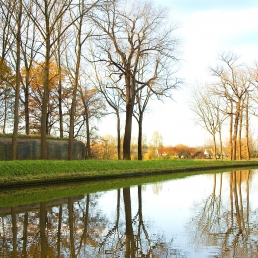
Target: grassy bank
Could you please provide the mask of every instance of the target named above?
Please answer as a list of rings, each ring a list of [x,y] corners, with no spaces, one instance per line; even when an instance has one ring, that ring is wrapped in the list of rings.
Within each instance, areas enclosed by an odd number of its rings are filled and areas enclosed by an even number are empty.
[[[205,170],[222,168],[229,169],[229,168],[258,167],[258,161],[224,161],[202,160],[162,160],[140,161],[126,161],[104,160],[71,161],[38,160],[24,160],[20,161],[0,161],[0,187],[7,187],[19,185],[28,185],[38,183],[52,183],[77,180],[96,179],[104,179],[150,175],[179,172],[201,171]]]
[[[70,197],[82,196],[86,194],[90,194],[98,192],[119,189],[157,182],[163,182],[169,180],[182,179],[199,173],[193,172],[176,173],[177,172],[168,174],[155,175],[136,177],[130,177],[113,179],[81,181],[68,183],[59,184],[41,185],[26,187],[5,188],[4,191],[0,191],[0,209],[4,207],[17,206],[35,203],[43,202],[47,202],[58,199]],[[213,170],[208,173],[218,173],[218,170]]]

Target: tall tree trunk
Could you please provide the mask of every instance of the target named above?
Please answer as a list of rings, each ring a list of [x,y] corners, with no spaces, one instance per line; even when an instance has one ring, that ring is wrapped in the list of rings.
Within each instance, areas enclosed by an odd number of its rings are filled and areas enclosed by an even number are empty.
[[[89,118],[88,109],[86,105],[85,106],[86,107],[85,109],[86,115],[85,113],[86,123],[86,140],[87,138],[86,147],[86,155],[87,159],[90,159],[91,157],[91,150],[90,131]]]
[[[230,117],[230,121],[229,134],[230,140],[229,142],[230,146],[230,160],[233,160],[233,140],[232,136],[233,132],[233,104],[231,101],[230,105],[231,104]]]
[[[62,22],[62,16],[61,19],[57,29],[58,30],[57,49],[57,55],[56,59],[58,70],[58,100],[59,118],[59,132],[60,138],[63,138],[63,119],[62,100],[62,76],[61,57],[61,38],[60,38]]]
[[[132,123],[133,108],[133,104],[129,103],[127,104],[126,105],[126,120],[125,129],[123,145],[123,159],[126,160],[131,160],[131,154],[130,147],[131,141]]]
[[[249,107],[248,109],[249,101],[249,96],[247,97],[246,110],[246,125],[245,130],[246,136],[245,134],[246,144],[246,150],[247,154],[246,158],[249,160],[250,159],[250,155],[249,140]]]
[[[239,119],[239,126],[238,141],[238,159],[241,160],[242,158],[242,134],[243,118],[243,113],[241,108]]]
[[[16,21],[17,26],[16,45],[16,73],[16,82],[15,95],[14,116],[14,125],[13,129],[12,146],[12,159],[16,161],[17,155],[17,138],[18,134],[19,116],[19,107],[20,87],[21,80],[20,71],[20,65],[21,59],[20,61],[21,51],[21,28],[22,8],[22,0],[19,0],[18,7],[18,11]]]
[[[26,135],[29,135],[30,133],[29,115],[29,76],[30,78],[29,68],[26,68],[25,83],[25,88],[24,92],[25,96],[25,101],[24,105],[25,113],[25,131]]]
[[[49,21],[49,17],[45,17],[47,18],[45,19],[46,25],[46,37],[45,41],[46,45],[45,62],[44,71],[44,84],[43,95],[42,104],[41,125],[41,159],[47,159],[47,137],[48,118],[48,114],[49,90],[49,84],[50,54],[51,45],[50,42],[50,38]],[[46,1],[45,3],[45,12],[46,16],[47,16],[48,11],[47,10],[48,7]]]
[[[131,160],[131,152],[130,148],[131,143],[132,123],[135,95],[135,81],[131,76],[130,74],[126,74],[125,78],[126,90],[126,114],[125,129],[123,145],[123,159],[126,160]],[[130,68],[130,67],[126,68],[129,72]]]
[[[222,161],[223,159],[223,147],[222,138],[221,125],[219,127],[219,134],[220,148],[220,154]]]
[[[76,104],[76,100],[77,92],[79,81],[79,77],[81,58],[81,46],[82,48],[81,35],[82,29],[83,15],[81,15],[78,26],[77,27],[77,37],[76,42],[77,46],[76,50],[76,61],[75,76],[73,86],[72,102],[70,116],[70,127],[69,132],[68,151],[68,159],[71,160],[73,159],[73,148],[74,132],[75,116]],[[82,9],[84,9],[84,1],[82,1],[81,6],[82,4]]]
[[[6,132],[7,117],[7,105],[8,107],[7,100],[8,102],[7,98],[7,94],[5,89],[4,93],[5,97],[4,102],[4,112],[5,110],[4,114],[3,127],[3,134],[7,133]]]
[[[217,159],[217,147],[215,134],[212,135],[213,137],[214,151],[214,155],[213,159]]]
[[[142,148],[142,130],[143,114],[141,113],[139,114],[138,127],[138,160],[142,160],[143,159]]]
[[[82,87],[79,87],[79,89],[81,97],[82,103],[83,101],[85,115],[86,133],[86,156],[85,154],[87,160],[91,158],[91,146],[90,129],[90,116],[89,112],[90,112],[88,108],[87,101],[84,97],[83,90],[82,92]]]
[[[116,110],[117,124],[117,150],[118,160],[121,160],[121,141],[120,128],[121,124],[120,126],[120,117],[118,109]]]
[[[233,138],[232,136],[233,144],[233,160],[236,160],[236,155],[237,151],[236,153],[237,147],[237,139],[238,125],[239,121],[240,109],[240,103],[237,103],[237,105],[235,115],[233,130]]]
[[[60,134],[60,138],[63,138],[63,118],[62,101],[62,85],[61,76],[59,75],[58,92],[58,100],[59,116],[59,120]],[[59,69],[59,73],[61,72]]]
[[[73,150],[74,132],[75,117],[76,99],[78,83],[78,79],[79,67],[78,61],[77,59],[76,70],[75,80],[73,88],[72,100],[70,116],[70,124],[69,133],[68,150],[68,159],[71,160],[73,159]]]
[[[60,138],[63,138],[63,118],[62,101],[62,75],[61,60],[60,43],[58,39],[58,42],[58,73],[59,77],[58,82],[58,100],[59,118],[59,132]]]
[[[70,118],[70,124],[69,135],[68,154],[68,159],[71,160],[73,159],[73,149],[74,131],[75,118],[76,100],[77,92],[79,80],[79,74],[81,55],[81,46],[80,43],[78,47],[77,60],[76,67],[74,84],[73,89],[72,100]]]

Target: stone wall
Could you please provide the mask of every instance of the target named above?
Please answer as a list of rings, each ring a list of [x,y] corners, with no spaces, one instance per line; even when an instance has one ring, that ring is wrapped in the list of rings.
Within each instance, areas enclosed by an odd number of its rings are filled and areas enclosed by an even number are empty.
[[[17,144],[18,142],[17,151],[17,159],[21,160],[25,159],[30,160],[40,159],[41,153],[41,144],[40,139],[33,139],[19,138]],[[51,140],[47,139],[47,147],[48,159],[63,160],[68,160],[68,140]],[[12,143],[12,139],[8,138],[0,137],[0,160],[11,160]],[[73,159],[78,160],[85,159],[85,145],[80,141],[73,141]]]

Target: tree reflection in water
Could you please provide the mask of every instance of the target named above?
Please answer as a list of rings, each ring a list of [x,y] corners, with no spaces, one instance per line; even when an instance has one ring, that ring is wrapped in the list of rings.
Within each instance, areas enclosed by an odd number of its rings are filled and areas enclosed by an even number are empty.
[[[0,257],[133,257],[186,257],[184,252],[173,247],[173,243],[172,238],[167,242],[165,236],[153,230],[153,222],[144,220],[144,213],[142,203],[142,186],[137,186],[137,197],[138,205],[134,213],[131,202],[131,188],[118,189],[114,214],[116,218],[108,217],[98,206],[98,201],[103,193],[88,194],[84,196],[70,197],[53,201],[19,207],[12,207],[0,215]]]
[[[257,193],[253,184],[252,177],[256,178],[251,171],[238,171],[236,172],[204,175],[181,180],[175,180],[143,186],[138,186],[123,188],[106,192],[92,193],[28,205],[5,208],[0,208],[0,257],[124,257],[136,258],[141,257],[199,257],[198,253],[203,257],[258,257],[258,211],[255,199],[250,195]],[[197,186],[198,190],[188,191],[184,186],[191,186],[198,183],[201,177],[203,187]],[[184,198],[185,202],[178,199],[179,195]],[[156,209],[161,209],[160,213]]]
[[[249,196],[249,182],[252,171],[238,171],[236,172],[231,172],[229,178],[223,176],[223,174],[214,174],[214,182],[212,192],[208,197],[208,198],[197,204],[195,204],[194,213],[197,214],[189,223],[187,227],[190,233],[192,243],[195,247],[196,250],[200,250],[202,246],[208,246],[217,247],[219,256],[215,257],[258,257],[258,246],[257,237],[258,229],[257,224],[258,220],[258,210],[250,211]],[[222,200],[222,183],[228,184],[229,194],[227,200]],[[220,184],[217,186],[217,177],[219,177]],[[228,172],[224,175],[228,176]],[[224,193],[223,198],[226,198]]]

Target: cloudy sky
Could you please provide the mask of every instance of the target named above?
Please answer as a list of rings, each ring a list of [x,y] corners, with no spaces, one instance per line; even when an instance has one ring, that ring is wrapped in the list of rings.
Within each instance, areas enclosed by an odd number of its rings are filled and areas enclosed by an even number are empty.
[[[252,65],[258,58],[258,5],[257,0],[195,0],[154,0],[155,4],[166,6],[171,9],[171,19],[177,22],[179,25],[177,32],[182,42],[181,67],[179,76],[183,78],[185,82],[181,90],[176,91],[174,95],[174,101],[167,100],[163,103],[159,102],[153,102],[149,108],[149,112],[145,115],[143,127],[144,134],[150,139],[154,131],[158,131],[163,137],[163,141],[164,145],[175,145],[180,143],[188,145],[193,147],[205,144],[210,137],[202,128],[195,124],[194,116],[188,106],[190,98],[190,88],[198,84],[203,84],[210,80],[208,69],[209,66],[216,66],[217,58],[219,53],[227,51],[232,51],[237,54],[242,62]],[[101,123],[99,132],[102,136],[106,133],[115,135],[115,123],[114,128],[105,126]],[[137,129],[135,124],[134,129],[134,136],[137,136]]]

